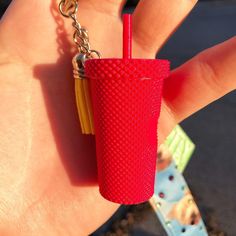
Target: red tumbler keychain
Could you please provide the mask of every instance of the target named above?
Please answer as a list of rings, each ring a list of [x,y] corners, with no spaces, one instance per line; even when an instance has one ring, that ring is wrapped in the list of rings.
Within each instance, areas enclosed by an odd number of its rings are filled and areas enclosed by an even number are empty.
[[[60,11],[64,17],[70,17],[73,21],[75,32],[73,37],[80,53],[75,56],[73,60],[76,98],[82,133],[87,134],[95,134],[96,144],[96,153],[98,168],[99,189],[102,196],[110,201],[123,204],[137,204],[148,200],[154,194],[154,182],[156,165],[157,147],[157,125],[160,112],[162,93],[162,88],[164,79],[169,76],[169,61],[156,59],[132,59],[132,28],[131,15],[124,15],[123,48],[123,58],[106,58],[100,59],[100,55],[96,50],[91,50],[88,40],[88,34],[85,28],[81,27],[76,17],[78,6],[78,1],[62,0],[59,6]],[[93,55],[99,56],[99,59],[94,59]]]
[[[143,59],[132,59],[131,15],[124,15],[123,59],[110,58],[106,59],[90,59],[85,62],[85,74],[90,81],[96,140],[96,150],[98,166],[98,175],[100,192],[104,198],[114,202],[125,204],[135,204],[146,201],[154,194],[154,184],[157,150],[157,124],[160,112],[163,80],[169,75],[169,63],[167,60]]]

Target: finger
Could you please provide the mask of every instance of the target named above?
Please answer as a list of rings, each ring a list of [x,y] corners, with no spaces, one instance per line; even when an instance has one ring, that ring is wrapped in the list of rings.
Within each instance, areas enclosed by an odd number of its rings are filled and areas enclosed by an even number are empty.
[[[134,29],[133,35],[135,43],[136,42],[140,45],[147,51],[152,52],[156,52],[164,43],[168,38],[176,29],[191,10],[194,6],[198,0],[141,0],[133,14],[133,23]]]
[[[236,37],[235,37],[223,43],[201,53],[182,66],[173,71],[170,77],[165,81],[164,88],[164,93],[163,95],[165,104],[168,106],[169,114],[175,119],[175,123],[178,123],[202,108],[226,94],[236,89],[236,75],[235,71],[236,65]]]
[[[97,10],[98,12],[105,13],[111,15],[111,14],[115,16],[120,15],[124,6],[127,1],[128,0],[104,0],[100,1],[94,0],[80,0],[79,2],[80,6],[86,5],[86,8],[93,10]]]
[[[45,18],[51,15],[51,8],[58,9],[58,5],[60,2],[60,0],[37,1],[35,0],[29,1],[26,3],[24,3],[20,0],[13,0],[1,20],[1,24],[3,27],[5,21],[10,21],[16,24],[21,23],[28,23],[31,17],[35,16],[34,20],[37,22],[41,22]],[[84,8],[94,11],[92,12],[96,12],[104,13],[112,15],[118,15],[121,11],[127,0],[102,0],[98,1],[94,0],[79,0],[79,9]]]
[[[34,60],[49,63],[56,62],[58,55],[58,44],[63,41],[63,45],[59,45],[69,55],[72,43],[72,23],[71,19],[66,19],[61,16],[58,9],[58,5],[59,1],[53,0],[41,1],[31,0],[26,3],[19,0],[14,0],[1,21],[0,30],[0,44],[13,58],[16,54],[28,64],[35,64]],[[104,37],[103,27],[107,25],[106,31],[107,30],[111,31],[111,29],[119,20],[118,14],[125,2],[125,0],[103,0],[99,1],[91,0],[79,0],[79,5],[78,14],[79,22],[88,29],[90,38],[91,45],[93,46],[94,41]],[[46,48],[50,49],[50,52],[45,52]]]

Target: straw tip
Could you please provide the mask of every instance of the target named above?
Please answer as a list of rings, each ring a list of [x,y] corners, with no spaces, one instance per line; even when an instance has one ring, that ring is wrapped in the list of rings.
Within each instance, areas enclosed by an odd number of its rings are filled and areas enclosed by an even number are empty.
[[[124,13],[123,15],[123,19],[131,19],[131,14],[127,13]]]

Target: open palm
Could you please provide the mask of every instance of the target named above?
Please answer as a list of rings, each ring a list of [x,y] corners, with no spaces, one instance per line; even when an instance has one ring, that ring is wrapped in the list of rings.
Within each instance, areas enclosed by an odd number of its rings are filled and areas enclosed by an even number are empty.
[[[74,94],[74,83],[72,77],[71,59],[75,51],[71,40],[72,32],[71,21],[64,21],[57,11],[57,3],[53,0],[38,1],[34,0],[26,1],[14,0],[0,23],[0,154],[0,235],[49,235],[88,235],[103,223],[117,209],[118,205],[105,200],[100,196],[97,184],[94,136],[81,134],[76,108]],[[235,38],[200,54],[184,65],[172,72],[171,76],[165,81],[164,94],[161,116],[159,123],[159,137],[160,143],[176,124],[201,108],[232,90],[236,88],[236,82],[233,75],[236,64]],[[193,7],[196,1],[170,0],[142,0],[134,12],[133,53],[134,57],[154,58],[156,53]],[[117,0],[79,0],[79,21],[88,29],[92,48],[101,52],[103,57],[121,57],[122,49],[122,25],[120,17],[121,11],[125,1]]]

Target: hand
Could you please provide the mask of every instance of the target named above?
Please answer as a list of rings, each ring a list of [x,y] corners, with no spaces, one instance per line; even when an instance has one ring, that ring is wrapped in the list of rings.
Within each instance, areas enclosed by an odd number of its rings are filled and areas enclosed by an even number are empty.
[[[0,234],[5,236],[56,235],[88,235],[108,219],[119,206],[105,200],[100,196],[97,185],[94,137],[82,135],[80,130],[75,103],[71,62],[71,58],[75,50],[71,41],[72,33],[71,21],[62,19],[57,10],[57,3],[52,0],[38,1],[34,0],[28,1],[14,0],[0,23],[0,154]],[[165,83],[163,104],[159,126],[159,138],[160,144],[176,124],[203,107],[236,88],[235,70],[236,62],[236,37],[222,44],[200,54],[179,68],[173,71]],[[133,20],[134,28],[133,57],[154,58],[156,53],[193,7],[197,0],[142,0],[134,13]],[[118,0],[79,0],[79,20],[89,31],[92,48],[101,52],[104,57],[121,57],[122,49],[121,37],[122,33],[122,26],[120,15],[124,1]]]

